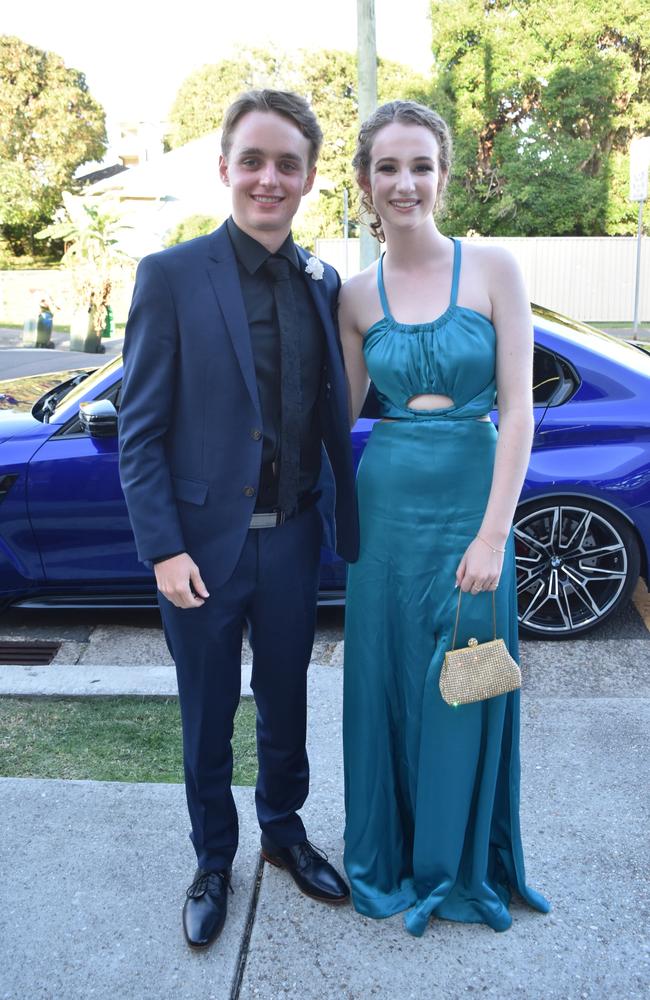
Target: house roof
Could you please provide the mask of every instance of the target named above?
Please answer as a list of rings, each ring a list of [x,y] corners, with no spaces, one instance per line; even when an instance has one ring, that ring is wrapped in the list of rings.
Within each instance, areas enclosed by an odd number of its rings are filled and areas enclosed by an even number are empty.
[[[120,163],[116,163],[109,166],[98,169],[76,177],[77,181],[84,185],[91,185],[97,182],[110,178],[116,174],[124,172],[128,168]]]

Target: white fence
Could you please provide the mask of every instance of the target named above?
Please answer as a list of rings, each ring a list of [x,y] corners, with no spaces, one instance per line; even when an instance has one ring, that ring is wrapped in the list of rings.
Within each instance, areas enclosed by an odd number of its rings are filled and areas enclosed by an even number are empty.
[[[580,320],[602,322],[633,322],[637,239],[633,237],[603,237],[473,238],[463,241],[489,243],[506,247],[515,255],[522,269],[532,301]],[[359,271],[359,240],[346,240],[335,239],[317,241],[316,253],[337,268],[342,277],[351,276]],[[650,237],[642,239],[639,319],[650,323]]]
[[[520,262],[532,302],[586,321],[632,323],[636,258],[636,238],[630,237],[577,238],[470,238],[467,242],[494,243],[508,247]],[[0,272],[0,322],[22,323],[33,311],[44,291],[57,303],[55,323],[70,322],[71,304],[68,274],[62,270]],[[359,271],[359,241],[341,239],[317,241],[316,253],[335,266],[343,278]],[[650,236],[642,240],[639,319],[647,325],[650,321]],[[127,281],[113,289],[112,301],[116,322],[125,322],[133,282]]]

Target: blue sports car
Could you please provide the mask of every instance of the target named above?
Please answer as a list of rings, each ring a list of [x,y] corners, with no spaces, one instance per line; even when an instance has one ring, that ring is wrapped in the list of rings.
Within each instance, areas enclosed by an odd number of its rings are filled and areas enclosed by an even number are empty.
[[[525,632],[548,638],[576,636],[593,628],[628,599],[640,574],[648,581],[650,554],[650,353],[535,306],[534,404],[536,429],[532,455],[515,520],[520,624]],[[12,380],[0,385],[0,606],[43,607],[133,607],[153,605],[155,598],[152,573],[138,561],[118,474],[117,429],[122,370],[120,357],[98,369]],[[345,569],[341,561],[324,550],[321,568],[321,601],[338,603],[344,599]],[[376,405],[371,389],[363,414],[352,431],[357,462],[376,418]]]

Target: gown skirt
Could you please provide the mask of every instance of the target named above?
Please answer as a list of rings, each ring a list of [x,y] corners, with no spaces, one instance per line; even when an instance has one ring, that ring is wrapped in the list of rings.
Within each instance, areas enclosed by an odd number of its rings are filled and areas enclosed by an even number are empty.
[[[450,647],[458,597],[454,575],[463,553],[480,527],[491,485],[497,434],[492,421],[438,417],[376,422],[360,463],[357,484],[361,538],[361,558],[349,568],[345,623],[344,740],[346,820],[344,861],[356,910],[377,919],[403,911],[407,931],[420,937],[431,916],[466,922],[483,922],[499,932],[511,926],[508,904],[513,890],[539,912],[551,909],[544,897],[526,885],[519,822],[519,691],[465,706],[449,707],[442,699],[438,684],[445,651]],[[512,537],[508,540],[503,571],[496,595],[497,629],[514,658],[518,658],[514,550]],[[457,644],[465,646],[469,637],[492,639],[491,593],[463,594]]]

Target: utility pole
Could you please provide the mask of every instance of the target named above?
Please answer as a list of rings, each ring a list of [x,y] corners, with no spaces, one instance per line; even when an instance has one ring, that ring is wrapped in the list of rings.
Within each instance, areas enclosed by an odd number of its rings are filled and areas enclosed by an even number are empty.
[[[633,339],[638,339],[639,323],[639,306],[641,262],[641,252],[643,228],[643,210],[648,194],[648,172],[650,164],[650,137],[637,137],[632,140],[630,150],[630,200],[638,202],[638,216],[634,307],[633,330]]]
[[[375,10],[375,0],[357,0],[357,69],[359,114],[360,124],[377,108],[377,64]],[[377,258],[379,250],[377,241],[363,224],[360,228],[360,263],[362,270]]]

